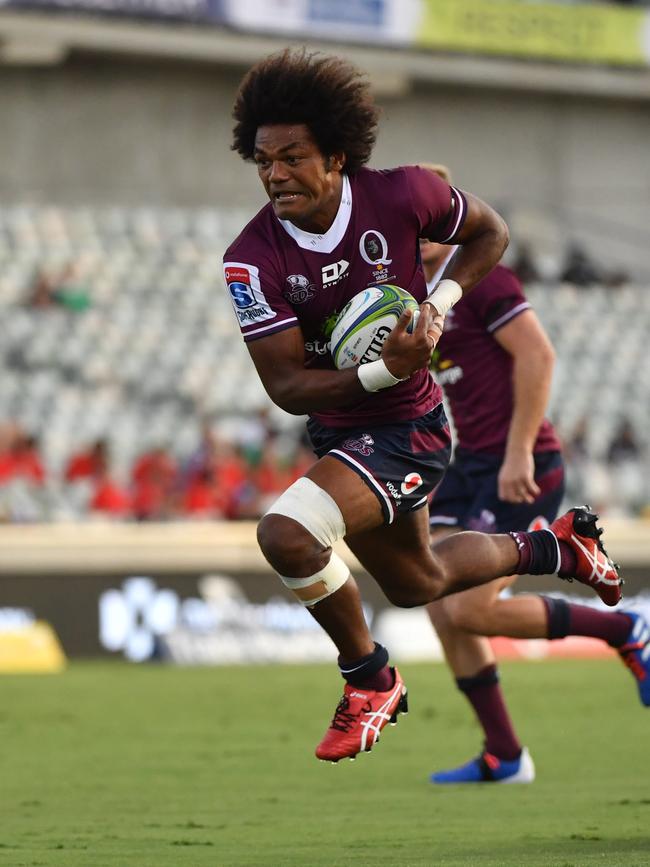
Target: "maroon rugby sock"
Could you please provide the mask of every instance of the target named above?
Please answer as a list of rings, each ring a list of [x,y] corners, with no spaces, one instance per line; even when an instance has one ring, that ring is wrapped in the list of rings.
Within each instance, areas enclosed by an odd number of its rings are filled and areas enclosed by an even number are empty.
[[[528,574],[532,575],[549,574],[572,575],[576,566],[576,557],[572,547],[562,540],[558,540],[549,529],[525,532],[521,531],[515,531],[508,533],[516,542],[519,560],[515,570],[516,574]],[[559,549],[559,570],[558,567],[558,547]]]
[[[502,760],[515,760],[521,753],[521,745],[517,737],[505,703],[499,682],[497,668],[494,664],[486,666],[473,677],[455,679],[458,687],[465,695],[472,706],[485,733],[485,750]]]
[[[374,651],[366,656],[355,660],[345,660],[340,656],[338,661],[341,674],[348,683],[361,689],[371,690],[383,692],[390,690],[394,683],[394,676],[388,664],[388,650],[376,642]]]
[[[632,619],[624,613],[601,611],[590,607],[569,603],[561,599],[542,596],[546,608],[548,623],[548,639],[555,639],[562,638],[568,635],[577,635],[601,639],[613,647],[620,647],[627,642],[632,624]]]

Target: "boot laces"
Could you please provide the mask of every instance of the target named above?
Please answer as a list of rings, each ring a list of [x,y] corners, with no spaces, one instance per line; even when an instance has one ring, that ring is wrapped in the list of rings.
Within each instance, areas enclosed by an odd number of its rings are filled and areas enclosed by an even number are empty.
[[[356,720],[364,710],[369,711],[371,708],[369,701],[365,707],[360,709],[357,713],[351,712],[349,709],[350,702],[347,696],[343,695],[335,711],[330,727],[338,731],[347,732],[352,728]]]

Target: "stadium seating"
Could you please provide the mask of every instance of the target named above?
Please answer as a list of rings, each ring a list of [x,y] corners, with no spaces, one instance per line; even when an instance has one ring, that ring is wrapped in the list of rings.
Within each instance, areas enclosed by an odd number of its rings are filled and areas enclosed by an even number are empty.
[[[243,346],[223,284],[221,268],[222,252],[251,214],[216,209],[108,208],[103,209],[14,206],[0,209],[0,306],[3,324],[0,421],[13,420],[38,437],[42,454],[56,481],[71,452],[101,436],[108,437],[118,473],[124,477],[138,453],[153,444],[164,444],[179,456],[190,452],[199,439],[201,420],[243,418],[270,405]],[[589,420],[588,457],[601,463],[619,418],[627,415],[639,433],[650,427],[650,380],[640,374],[647,362],[647,335],[650,331],[650,294],[644,286],[580,289],[567,285],[529,286],[529,296],[556,345],[558,359],[550,415],[567,438],[581,418]],[[58,517],[83,513],[88,494],[82,487],[64,492],[60,482],[50,480],[42,493],[48,515]],[[40,273],[55,288],[52,297],[38,303],[34,293]],[[646,471],[632,496],[638,506],[650,500]],[[25,520],[33,517],[20,486],[11,494]],[[275,424],[297,432],[297,420],[273,408]],[[0,493],[0,509],[7,496],[6,489]]]

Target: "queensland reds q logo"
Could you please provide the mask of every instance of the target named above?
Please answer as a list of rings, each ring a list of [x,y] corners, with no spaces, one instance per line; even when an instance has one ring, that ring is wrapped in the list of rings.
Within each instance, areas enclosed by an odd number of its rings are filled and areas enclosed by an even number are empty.
[[[363,233],[359,242],[359,250],[362,257],[369,265],[388,265],[392,263],[392,259],[388,257],[388,244],[385,237],[377,230],[372,229]]]

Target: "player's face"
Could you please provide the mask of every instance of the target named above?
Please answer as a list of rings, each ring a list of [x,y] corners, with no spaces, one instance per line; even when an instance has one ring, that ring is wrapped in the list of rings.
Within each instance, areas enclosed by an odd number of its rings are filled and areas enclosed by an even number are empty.
[[[289,221],[302,230],[315,233],[327,231],[333,222],[339,206],[342,186],[341,170],[344,163],[343,154],[326,158],[315,143],[307,126],[303,124],[273,124],[259,127],[256,135],[254,157],[261,180],[278,218]]]

